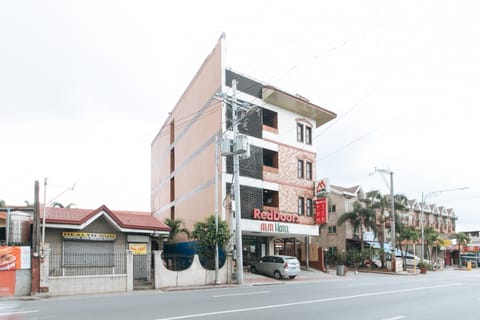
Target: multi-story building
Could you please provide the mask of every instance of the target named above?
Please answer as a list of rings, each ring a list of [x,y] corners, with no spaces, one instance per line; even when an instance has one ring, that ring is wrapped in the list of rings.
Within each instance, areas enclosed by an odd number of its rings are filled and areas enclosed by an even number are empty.
[[[224,37],[222,36],[211,54],[207,57],[176,105],[172,110],[151,145],[151,208],[154,215],[161,218],[181,218],[188,229],[193,229],[194,223],[203,220],[214,213],[216,200],[219,205],[219,216],[228,222],[232,221],[230,196],[233,177],[233,164],[232,155],[222,156],[215,151],[221,142],[233,138],[232,125],[232,82],[236,79],[237,89],[235,96],[242,113],[234,115],[241,120],[239,127],[240,134],[248,137],[249,151],[240,158],[240,193],[242,241],[244,265],[261,256],[268,254],[283,253],[293,255],[302,255],[301,244],[320,234],[314,215],[314,186],[316,174],[316,153],[314,141],[318,127],[335,118],[336,114],[317,105],[298,95],[294,95],[226,68],[224,60]],[[252,108],[258,112],[244,113]],[[215,177],[219,175],[217,185]]]
[[[363,189],[359,186],[355,186],[347,188],[335,185],[331,185],[328,195],[329,208],[328,209],[328,223],[322,226],[320,230],[320,235],[318,239],[319,247],[327,251],[328,256],[335,256],[340,253],[345,252],[348,248],[357,247],[360,236],[354,232],[353,225],[347,222],[341,225],[337,224],[338,218],[344,213],[352,211],[354,203],[365,197]]]
[[[353,205],[356,201],[360,201],[363,205],[367,205],[369,200],[365,196],[365,192],[360,186],[356,186],[348,188],[332,185],[328,194],[329,204],[329,215],[328,224],[321,228],[318,246],[328,250],[328,255],[334,255],[354,248],[358,248],[361,237],[360,233],[354,231],[353,227],[348,221],[342,225],[337,225],[337,221],[340,216],[345,213],[353,210]],[[418,230],[420,235],[422,224],[422,212],[423,214],[423,224],[424,230],[430,228],[439,233],[441,239],[449,240],[456,231],[455,225],[457,218],[453,209],[440,206],[433,204],[422,203],[415,200],[408,200],[404,208],[395,210],[395,214],[398,215],[398,220],[403,226],[412,227]],[[377,230],[376,237],[371,230],[363,229],[364,233],[363,238],[367,241],[367,246],[380,247],[379,241],[383,238],[385,242],[384,247],[388,251],[390,248],[391,234],[391,221],[389,216],[382,216],[380,210],[377,210],[376,218]],[[451,248],[446,245],[435,248],[441,250],[435,250],[432,254],[434,259],[438,258],[443,259],[448,263],[456,247]],[[419,240],[416,246],[416,252],[419,254],[421,246]]]

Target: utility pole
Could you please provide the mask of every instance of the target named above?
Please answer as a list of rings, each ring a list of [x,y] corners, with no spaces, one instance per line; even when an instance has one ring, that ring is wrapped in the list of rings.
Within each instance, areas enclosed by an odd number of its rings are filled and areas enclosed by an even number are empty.
[[[219,139],[218,134],[215,137],[215,165],[214,186],[215,190],[214,192],[215,198],[214,202],[215,220],[215,234],[216,238],[215,251],[215,284],[219,284],[218,274],[219,270],[219,258],[218,235],[218,227],[219,211],[218,190],[219,178],[218,180],[219,156]]]
[[[237,278],[238,284],[243,284],[243,253],[242,242],[241,219],[240,191],[239,176],[239,153],[237,152],[238,148],[238,131],[237,108],[236,92],[237,88],[237,82],[234,78],[232,81],[232,112],[233,134],[233,162],[234,184],[235,216],[235,221],[236,249],[237,271]]]
[[[396,267],[395,264],[395,260],[396,254],[395,256],[396,246],[396,241],[395,218],[395,201],[394,192],[393,175],[393,171],[390,170],[380,169],[375,168],[375,169],[374,173],[379,172],[379,173],[388,174],[390,175],[390,182],[391,204],[391,211],[392,211],[390,216],[391,224],[391,255],[392,271],[395,271]]]

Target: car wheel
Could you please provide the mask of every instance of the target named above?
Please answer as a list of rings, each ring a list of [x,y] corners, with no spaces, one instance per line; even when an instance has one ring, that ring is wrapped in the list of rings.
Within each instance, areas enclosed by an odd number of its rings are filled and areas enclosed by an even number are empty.
[[[289,279],[293,279],[297,276],[289,276]]]
[[[281,277],[281,274],[278,270],[274,272],[274,275],[275,279],[281,279],[282,275]]]
[[[251,273],[257,273],[256,267],[252,266],[250,269]]]

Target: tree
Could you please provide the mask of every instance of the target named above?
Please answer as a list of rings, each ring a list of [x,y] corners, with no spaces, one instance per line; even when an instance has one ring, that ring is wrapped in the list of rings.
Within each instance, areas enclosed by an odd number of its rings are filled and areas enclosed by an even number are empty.
[[[363,227],[369,230],[373,230],[376,235],[377,230],[376,225],[376,215],[374,210],[369,207],[365,207],[358,201],[356,201],[353,206],[353,211],[345,213],[340,216],[337,221],[337,225],[339,226],[343,225],[347,221],[352,224],[354,233],[359,233],[361,241],[361,252],[364,253]]]
[[[381,248],[380,253],[381,251],[382,268],[385,267],[385,252],[384,248],[385,236],[385,224],[388,220],[387,214],[388,212],[391,218],[391,207],[392,209],[391,195],[382,195],[379,190],[368,191],[366,195],[370,207],[379,211],[380,213],[380,218],[378,221],[382,224],[382,229],[380,243]],[[395,211],[400,210],[404,210],[407,206],[408,200],[406,196],[400,194],[394,196],[395,206]],[[400,222],[399,216],[395,214],[396,232],[396,238],[401,236],[401,232],[402,225]],[[401,245],[398,240],[397,242],[401,249]]]
[[[416,243],[420,237],[420,236],[416,228],[412,227],[403,227],[405,228],[401,228],[400,233],[399,241],[401,242],[405,241],[406,245],[405,252],[408,252],[408,244],[410,241],[414,247]],[[403,253],[403,249],[402,251],[402,257],[404,260],[404,265],[406,265],[405,256]]]
[[[53,202],[52,205],[52,207],[67,208],[73,208],[71,207],[76,206],[74,203],[70,203],[66,206],[65,207],[62,203],[58,202]]]
[[[440,233],[437,231],[432,227],[426,227],[424,230],[424,240],[427,247],[428,257],[430,260],[434,260],[432,258],[432,252],[434,244],[438,242],[440,239]],[[424,256],[420,258],[424,259]]]
[[[25,206],[29,208],[33,208],[34,204],[29,202],[28,200],[24,200],[25,204]]]
[[[6,202],[4,200],[0,200],[0,207],[5,207],[6,206]]]
[[[209,269],[215,269],[215,254],[216,244],[220,248],[224,248],[230,239],[231,235],[228,225],[225,221],[218,221],[218,233],[216,232],[215,217],[216,216],[212,215],[207,217],[205,221],[195,223],[194,230],[192,233],[192,237],[198,240],[198,244],[200,256],[205,258],[206,264],[208,265],[204,266]]]
[[[470,236],[465,233],[461,232],[460,232],[456,234],[457,243],[458,247],[459,266],[461,269],[461,245],[465,245],[471,242]]]
[[[189,239],[190,235],[190,231],[183,226],[183,221],[180,219],[175,219],[167,218],[166,220],[165,218],[165,223],[170,227],[169,240],[170,241],[174,241],[175,238],[180,234],[185,234]]]

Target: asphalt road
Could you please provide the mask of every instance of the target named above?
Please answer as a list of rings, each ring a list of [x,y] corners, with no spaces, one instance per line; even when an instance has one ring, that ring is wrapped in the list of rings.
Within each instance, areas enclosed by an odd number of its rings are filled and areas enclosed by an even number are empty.
[[[155,291],[143,291],[124,294],[53,298],[31,301],[23,301],[19,307],[18,319],[66,319],[71,320],[116,319],[155,320],[178,319],[208,320],[217,319],[292,319],[296,320],[311,319],[332,319],[339,320],[348,319],[389,320],[412,319],[443,319],[447,320],[480,319],[480,270],[465,271],[449,270],[438,272],[430,272],[425,275],[402,275],[358,274],[349,273],[347,277],[333,277],[311,281],[287,281],[264,285],[247,285],[224,288],[178,291],[173,292]]]

